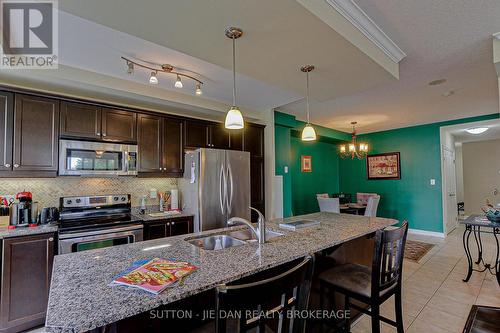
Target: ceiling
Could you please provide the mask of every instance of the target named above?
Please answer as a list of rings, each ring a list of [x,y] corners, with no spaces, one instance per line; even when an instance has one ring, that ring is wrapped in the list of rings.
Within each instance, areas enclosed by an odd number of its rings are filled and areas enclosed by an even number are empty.
[[[352,94],[378,85],[396,80],[393,75],[296,1],[284,0],[265,1],[223,0],[146,1],[128,0],[66,0],[59,3],[59,9],[64,11],[60,24],[60,32],[64,37],[60,44],[61,62],[69,66],[136,82],[147,82],[147,72],[131,77],[126,77],[124,63],[118,58],[123,54],[158,63],[169,63],[175,66],[192,70],[206,81],[203,97],[231,103],[231,42],[224,34],[225,28],[232,25],[242,27],[244,36],[236,42],[238,93],[239,104],[255,109],[272,108],[304,98],[305,76],[298,68],[302,65],[312,63],[318,68],[312,75],[314,79],[312,98],[322,101]],[[160,88],[172,89],[173,82],[166,81]]]
[[[500,120],[496,119],[494,120],[484,121],[466,124],[452,126],[452,129],[449,130],[449,133],[453,135],[455,143],[461,143],[481,141],[492,140],[500,139]],[[476,127],[486,127],[489,129],[487,131],[480,134],[471,134],[466,131],[466,129],[473,128]]]
[[[498,85],[492,58],[492,34],[500,31],[500,2],[496,0],[471,1],[467,0],[444,1],[426,0],[354,0],[361,8],[407,55],[400,65],[400,80],[379,85],[370,89],[325,101],[313,101],[311,105],[311,119],[315,123],[336,129],[346,131],[350,130],[350,121],[358,121],[358,131],[363,133],[460,118],[499,112],[498,101]],[[281,111],[293,114],[303,121],[305,107],[302,100],[280,108]],[[431,87],[427,82],[446,77],[447,83]],[[454,91],[453,95],[446,97],[441,95],[448,91]],[[318,83],[313,81],[313,90]]]

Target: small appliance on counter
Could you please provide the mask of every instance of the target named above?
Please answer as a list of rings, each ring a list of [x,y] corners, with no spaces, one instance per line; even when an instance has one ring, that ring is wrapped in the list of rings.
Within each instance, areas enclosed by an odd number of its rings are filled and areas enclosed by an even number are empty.
[[[37,211],[36,204],[33,208],[32,193],[24,191],[16,194],[16,198],[19,202],[10,204],[10,218],[9,229],[14,229],[18,227],[36,226],[36,217]]]
[[[45,225],[52,224],[56,223],[59,219],[59,211],[57,207],[43,207],[40,211],[38,215],[38,220],[40,225],[44,226]]]

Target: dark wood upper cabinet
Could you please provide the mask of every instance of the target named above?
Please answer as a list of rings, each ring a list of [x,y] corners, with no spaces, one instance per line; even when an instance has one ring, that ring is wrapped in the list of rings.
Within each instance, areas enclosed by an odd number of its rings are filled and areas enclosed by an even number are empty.
[[[185,123],[185,148],[203,148],[210,147],[209,144],[210,124],[202,121],[197,121],[187,120]]]
[[[138,173],[145,173],[156,174],[161,173],[163,165],[163,117],[154,115],[144,114],[138,114],[137,138],[139,155],[138,153]]]
[[[58,164],[59,111],[59,101],[54,99],[17,94],[15,98],[14,127],[13,160],[13,171],[50,171],[57,172]]]
[[[224,128],[224,124],[214,124],[210,125],[210,148],[225,149],[229,149],[229,130],[228,130]]]
[[[63,101],[61,102],[60,135],[63,137],[74,138],[101,139],[101,107],[87,104],[69,102]]]
[[[108,108],[102,108],[102,139],[106,141],[123,142],[128,142],[135,143],[137,140],[136,126],[137,122],[137,114],[133,112]]]
[[[2,241],[2,272],[0,302],[0,332],[20,332],[41,325],[45,322],[45,318],[54,254],[54,233],[7,238]]]
[[[4,139],[0,143],[0,171],[8,171],[12,170],[12,151],[13,129],[14,105],[14,97],[12,93],[6,92],[0,92],[0,138]]]
[[[183,162],[184,158],[183,131],[184,121],[179,119],[169,118],[164,118],[163,145],[163,171],[170,176],[182,176],[184,166]]]
[[[253,124],[246,124],[244,131],[244,150],[250,152],[251,156],[264,157],[264,127],[259,125]]]
[[[243,137],[244,129],[239,129],[241,130],[228,130],[230,135],[229,136],[229,148],[232,150],[243,150],[244,143],[243,142]]]

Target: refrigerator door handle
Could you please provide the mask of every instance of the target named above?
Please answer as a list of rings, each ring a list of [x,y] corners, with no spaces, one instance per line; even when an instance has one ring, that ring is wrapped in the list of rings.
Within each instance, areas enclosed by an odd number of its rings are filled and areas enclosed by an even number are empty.
[[[225,214],[225,201],[226,193],[225,195],[226,189],[225,191],[226,184],[224,168],[225,167],[221,166],[219,178],[220,179],[219,188],[219,197],[221,212],[221,214]]]
[[[230,185],[230,194],[228,202],[228,212],[230,215],[232,210],[232,206],[234,187],[233,176],[231,166],[232,165],[228,164],[228,173]]]

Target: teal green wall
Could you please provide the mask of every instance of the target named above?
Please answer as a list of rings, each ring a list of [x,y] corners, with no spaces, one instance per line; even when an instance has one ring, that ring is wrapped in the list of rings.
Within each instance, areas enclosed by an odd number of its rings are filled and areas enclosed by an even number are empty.
[[[382,195],[377,216],[393,218],[400,220],[408,220],[411,228],[439,232],[443,232],[442,212],[441,177],[440,133],[440,127],[455,124],[498,118],[498,114],[411,127],[361,135],[358,140],[367,142],[370,147],[370,153],[401,152],[401,180],[367,180],[366,171],[366,160],[341,160],[339,164],[339,175],[340,191],[354,194],[358,192],[374,192]],[[430,179],[436,179],[436,186],[430,186]]]
[[[336,145],[342,141],[349,139],[350,134],[315,125],[315,128],[319,138],[319,142],[303,142],[297,137],[306,123],[296,120],[294,116],[275,111],[275,175],[283,175],[283,211],[284,217],[318,211],[315,194],[323,192],[334,193],[339,190],[338,158],[336,152]],[[312,155],[313,172],[304,174],[300,172],[300,155]],[[289,173],[284,172],[285,165],[289,167]]]
[[[319,211],[316,197],[316,193],[337,193],[339,189],[339,158],[336,152],[336,145],[330,143],[320,142],[303,142],[297,137],[292,136],[291,141],[291,159],[293,164],[291,169],[292,189],[292,207],[294,215],[300,215]],[[312,156],[312,173],[301,173],[301,155],[308,155]]]

